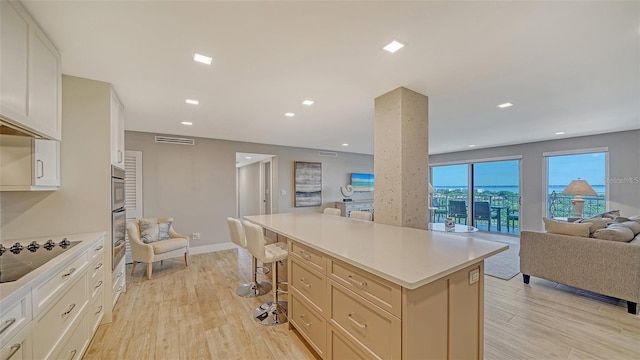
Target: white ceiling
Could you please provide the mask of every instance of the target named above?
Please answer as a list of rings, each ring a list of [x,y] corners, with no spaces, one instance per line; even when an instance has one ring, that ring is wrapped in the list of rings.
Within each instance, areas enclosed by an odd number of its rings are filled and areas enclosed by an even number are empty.
[[[236,166],[237,168],[249,165],[258,162],[269,159],[274,157],[275,155],[264,154],[248,153],[236,152]]]
[[[432,154],[468,149],[471,143],[478,148],[640,128],[640,2],[393,2],[303,2],[67,1],[25,1],[25,5],[62,53],[63,73],[112,83],[126,108],[126,130],[215,138],[373,154],[374,98],[402,86],[429,96],[429,147]],[[408,45],[393,55],[380,49],[395,38]],[[214,57],[212,67],[191,61],[193,51]],[[199,106],[184,104],[186,97],[200,100]],[[501,110],[495,106],[508,101],[516,106]],[[311,108],[300,104],[307,98],[317,101]],[[180,124],[181,120],[194,122],[190,128]],[[283,116],[284,112],[297,113],[292,119]]]

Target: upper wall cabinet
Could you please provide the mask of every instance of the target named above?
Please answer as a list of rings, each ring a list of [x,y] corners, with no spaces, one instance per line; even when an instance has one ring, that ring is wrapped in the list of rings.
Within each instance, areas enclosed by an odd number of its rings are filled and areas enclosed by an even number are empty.
[[[60,55],[53,45],[18,1],[0,1],[0,8],[1,21],[0,26],[0,71],[2,75],[0,79],[0,117],[2,121],[11,125],[48,139],[61,140],[61,64]]]
[[[60,141],[37,139],[22,136],[0,135],[0,191],[14,191],[57,190],[60,185]]]
[[[110,109],[111,131],[111,164],[124,170],[124,109],[115,92],[112,89],[111,96]]]

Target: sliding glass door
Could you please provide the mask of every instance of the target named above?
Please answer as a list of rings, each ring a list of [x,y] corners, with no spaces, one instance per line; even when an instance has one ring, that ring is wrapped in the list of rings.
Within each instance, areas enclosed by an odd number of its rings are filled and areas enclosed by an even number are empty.
[[[431,196],[431,221],[443,223],[447,217],[455,218],[456,223],[464,224],[468,224],[469,180],[469,168],[468,164],[461,164],[459,165],[437,166],[432,168],[432,172],[431,176],[433,189]]]
[[[430,209],[432,222],[444,222],[447,217],[455,218],[456,223],[473,225],[481,231],[514,234],[519,234],[520,182],[520,159],[515,159],[495,161],[479,161],[460,164],[431,166],[431,175],[433,190]]]

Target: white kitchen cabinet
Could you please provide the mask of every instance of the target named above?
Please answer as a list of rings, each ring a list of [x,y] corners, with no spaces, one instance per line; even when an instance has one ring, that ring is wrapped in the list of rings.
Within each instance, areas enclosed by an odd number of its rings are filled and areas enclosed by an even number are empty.
[[[0,359],[5,360],[32,360],[32,341],[31,326],[27,326],[22,330],[7,343],[4,347],[0,348]]]
[[[60,185],[60,145],[59,141],[38,139],[23,136],[7,135],[0,135],[0,184],[0,191],[10,191],[57,190]]]
[[[1,36],[0,69],[2,76],[0,82],[0,117],[3,123],[49,139],[61,140],[61,62],[60,55],[51,42],[18,1],[0,1],[1,26],[0,31]]]
[[[124,170],[124,109],[115,92],[112,90],[111,94],[110,109],[111,131],[111,164]]]

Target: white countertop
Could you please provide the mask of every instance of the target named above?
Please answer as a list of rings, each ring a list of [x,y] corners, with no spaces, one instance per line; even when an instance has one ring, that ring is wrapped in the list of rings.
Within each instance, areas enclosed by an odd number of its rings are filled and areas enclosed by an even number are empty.
[[[71,248],[19,279],[15,281],[0,284],[0,308],[4,309],[6,304],[8,306],[14,301],[20,298],[31,290],[32,284],[45,280],[64,267],[66,260],[71,259],[85,251],[86,251],[91,242],[105,235],[105,231],[95,233],[74,234],[70,235],[19,239],[1,241],[5,247],[9,247],[16,242],[20,242],[24,246],[35,240],[40,244],[42,244],[51,239],[58,244],[65,236],[70,242],[80,241],[81,243]]]
[[[245,219],[338,259],[409,289],[415,289],[496,254],[508,249],[508,245],[474,238],[472,234],[464,235],[452,234],[379,224],[374,222],[355,220],[343,217],[317,213],[287,213],[283,214],[245,216]]]

